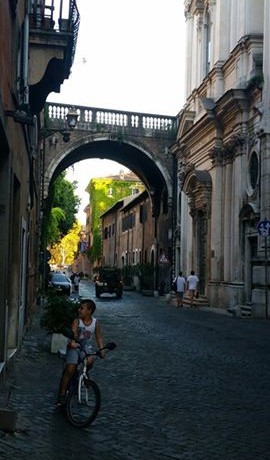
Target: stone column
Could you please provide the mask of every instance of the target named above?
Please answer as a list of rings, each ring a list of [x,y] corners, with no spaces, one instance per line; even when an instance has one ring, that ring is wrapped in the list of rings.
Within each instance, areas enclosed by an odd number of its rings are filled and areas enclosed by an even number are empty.
[[[231,215],[232,197],[231,193],[232,181],[232,162],[227,162],[225,169],[225,185],[224,208],[224,226],[223,224],[224,232],[223,236],[224,240],[224,281],[230,281],[231,272],[230,268],[231,254]]]
[[[216,165],[212,177],[213,180],[212,195],[211,234],[211,280],[216,281],[223,280],[223,266],[222,262],[223,256],[223,199],[222,201],[223,188],[220,186],[223,182],[223,169],[220,161],[216,159]]]
[[[265,218],[270,219],[270,31],[269,27],[270,15],[270,2],[265,0],[264,5],[264,47],[263,54],[264,58],[263,65],[264,82],[263,89],[263,110],[261,138],[261,219]]]

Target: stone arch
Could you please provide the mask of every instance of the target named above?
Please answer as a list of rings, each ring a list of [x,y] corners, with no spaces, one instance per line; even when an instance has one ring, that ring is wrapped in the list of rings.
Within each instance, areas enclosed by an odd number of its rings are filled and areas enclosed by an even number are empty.
[[[106,158],[118,162],[131,169],[142,181],[150,192],[152,200],[154,213],[158,215],[161,209],[162,200],[166,196],[169,203],[171,203],[172,197],[172,173],[162,159],[161,155],[154,154],[150,148],[146,148],[141,144],[128,139],[120,142],[112,138],[110,133],[94,135],[92,134],[83,136],[73,142],[65,144],[54,152],[55,156],[50,155],[50,159],[47,164],[44,175],[44,198],[47,197],[50,182],[61,172],[69,166],[84,159],[93,158]]]
[[[211,209],[211,198],[212,184],[212,180],[211,176],[209,172],[205,170],[197,170],[195,169],[187,174],[183,182],[182,189],[184,193],[188,196],[189,200],[190,214],[192,215],[198,210],[206,212],[209,214]]]

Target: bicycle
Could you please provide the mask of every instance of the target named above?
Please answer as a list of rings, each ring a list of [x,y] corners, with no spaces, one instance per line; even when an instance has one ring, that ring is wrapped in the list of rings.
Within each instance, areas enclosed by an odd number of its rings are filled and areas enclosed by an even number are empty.
[[[96,382],[88,376],[87,369],[87,356],[93,356],[100,357],[100,352],[103,350],[113,350],[117,345],[113,342],[109,342],[101,349],[88,352],[80,347],[79,358],[76,371],[69,383],[65,402],[63,406],[67,420],[73,425],[80,428],[90,425],[95,419],[101,407],[101,395],[100,390]],[[63,358],[63,352],[59,351],[58,354]],[[74,340],[74,336],[68,336],[65,332],[65,335]]]

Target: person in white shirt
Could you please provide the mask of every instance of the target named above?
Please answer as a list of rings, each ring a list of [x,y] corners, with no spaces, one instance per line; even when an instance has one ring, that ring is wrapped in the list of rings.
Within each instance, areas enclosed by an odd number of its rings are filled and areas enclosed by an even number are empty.
[[[193,307],[193,304],[194,298],[198,290],[199,279],[193,270],[192,270],[190,275],[188,276],[187,281],[189,294],[191,303],[190,302],[190,307]]]
[[[186,280],[183,276],[181,270],[178,275],[179,276],[176,276],[173,282],[176,283],[176,292],[177,304],[177,308],[183,307],[183,300],[184,294],[186,287]]]

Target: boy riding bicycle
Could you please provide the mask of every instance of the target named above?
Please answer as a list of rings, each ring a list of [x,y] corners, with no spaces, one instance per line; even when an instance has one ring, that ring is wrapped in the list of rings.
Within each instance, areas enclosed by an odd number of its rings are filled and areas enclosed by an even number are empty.
[[[79,312],[79,316],[72,323],[71,328],[74,334],[74,339],[69,340],[67,344],[66,359],[66,365],[61,377],[59,393],[56,404],[61,405],[65,403],[66,392],[70,381],[76,370],[79,358],[79,354],[82,349],[88,350],[92,348],[93,338],[94,336],[98,347],[100,349],[104,346],[99,321],[92,316],[96,308],[95,302],[90,299],[84,299],[80,301]],[[93,366],[94,358],[93,356],[87,356],[87,365],[89,369]],[[101,349],[100,355],[103,359],[105,351]]]

